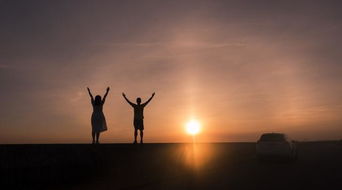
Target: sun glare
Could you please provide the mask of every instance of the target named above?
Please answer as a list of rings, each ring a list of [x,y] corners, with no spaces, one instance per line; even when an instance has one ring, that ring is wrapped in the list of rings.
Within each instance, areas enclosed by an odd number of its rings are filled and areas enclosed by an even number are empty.
[[[187,122],[186,127],[186,132],[191,135],[195,135],[199,133],[200,131],[200,127],[201,127],[199,122],[196,120],[189,120],[191,121]]]

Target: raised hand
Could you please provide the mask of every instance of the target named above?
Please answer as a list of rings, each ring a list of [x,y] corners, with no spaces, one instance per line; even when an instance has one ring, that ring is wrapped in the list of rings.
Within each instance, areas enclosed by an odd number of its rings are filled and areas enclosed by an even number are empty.
[[[152,100],[155,94],[155,91],[150,98],[144,103],[141,105],[145,106]]]
[[[93,102],[93,95],[92,95],[90,90],[89,87],[87,87],[88,93],[92,100]]]
[[[124,98],[131,106],[135,106],[136,105],[129,100],[128,99],[125,94],[126,93],[122,93],[122,94]]]
[[[108,93],[110,89],[111,88],[107,87],[106,92],[103,98],[102,102],[104,103],[108,94]]]

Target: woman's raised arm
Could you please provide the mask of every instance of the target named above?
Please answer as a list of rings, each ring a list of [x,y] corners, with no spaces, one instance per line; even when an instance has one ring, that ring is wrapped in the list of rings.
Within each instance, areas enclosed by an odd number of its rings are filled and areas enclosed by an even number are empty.
[[[106,98],[110,89],[110,87],[107,87],[106,92],[103,98],[102,103],[105,103]]]
[[[91,101],[94,102],[94,99],[92,94],[91,93],[90,89],[87,87],[88,92],[90,97],[91,97]]]

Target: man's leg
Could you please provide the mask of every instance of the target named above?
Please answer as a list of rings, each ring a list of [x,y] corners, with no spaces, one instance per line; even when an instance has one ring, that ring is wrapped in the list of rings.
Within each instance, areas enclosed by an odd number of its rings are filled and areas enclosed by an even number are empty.
[[[96,133],[96,143],[99,144],[99,142],[100,132]]]
[[[138,143],[137,142],[137,134],[138,136],[137,132],[138,134],[137,129],[135,129],[134,134],[134,144]]]
[[[140,143],[143,144],[143,130],[140,130],[140,139],[141,139]]]
[[[92,132],[92,144],[95,144],[95,132]]]

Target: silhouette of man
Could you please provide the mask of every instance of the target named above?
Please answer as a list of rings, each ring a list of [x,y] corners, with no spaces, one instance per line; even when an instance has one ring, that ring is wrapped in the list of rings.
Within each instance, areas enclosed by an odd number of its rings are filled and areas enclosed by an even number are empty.
[[[143,138],[144,122],[143,124],[144,114],[143,116],[144,107],[151,101],[155,94],[154,92],[151,97],[145,103],[141,104],[141,99],[139,96],[136,100],[137,104],[132,103],[130,100],[128,100],[124,92],[122,94],[125,99],[134,109],[134,122],[133,122],[135,130],[134,133],[134,144],[138,143],[137,142],[137,138],[138,130],[140,131],[140,139],[141,139],[140,143],[143,144]]]

